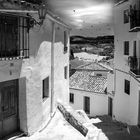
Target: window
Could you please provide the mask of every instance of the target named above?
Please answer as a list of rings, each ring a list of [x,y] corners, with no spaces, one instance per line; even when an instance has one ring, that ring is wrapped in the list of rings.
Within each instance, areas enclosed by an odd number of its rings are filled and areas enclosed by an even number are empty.
[[[70,103],[74,103],[74,94],[72,93],[70,93],[70,98],[69,99]]]
[[[136,50],[137,42],[135,40],[133,43],[134,47],[133,45],[134,48],[133,49],[133,56],[136,57]]]
[[[65,66],[64,69],[64,78],[67,79],[67,66]]]
[[[43,82],[43,99],[46,98],[50,97],[49,96],[49,77],[48,77],[44,79]]]
[[[128,23],[129,21],[129,10],[127,9],[128,10],[124,10],[124,24]]]
[[[68,41],[68,36],[67,31],[64,31],[64,53],[66,53],[68,49],[67,45]]]
[[[84,98],[84,111],[88,114],[90,114],[90,98],[86,96]]]
[[[130,95],[130,81],[129,81],[125,79],[125,83],[124,92],[129,95]]]
[[[29,57],[29,37],[28,30],[29,32],[28,23],[28,19],[24,17],[20,17],[11,15],[0,14],[0,48],[0,60],[14,59],[27,58]]]
[[[124,41],[124,55],[129,55],[129,41]]]
[[[96,76],[102,76],[102,74],[96,74]]]

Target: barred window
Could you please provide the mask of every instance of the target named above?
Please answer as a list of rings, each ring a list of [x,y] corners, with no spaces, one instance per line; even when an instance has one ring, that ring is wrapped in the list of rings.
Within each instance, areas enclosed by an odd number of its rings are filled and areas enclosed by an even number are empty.
[[[0,60],[14,59],[27,58],[29,57],[29,38],[27,21],[28,21],[26,17],[21,17],[10,15],[0,14]]]

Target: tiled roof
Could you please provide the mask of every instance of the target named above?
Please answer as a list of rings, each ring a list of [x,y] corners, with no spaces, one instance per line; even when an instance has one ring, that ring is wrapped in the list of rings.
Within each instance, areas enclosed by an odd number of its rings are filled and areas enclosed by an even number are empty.
[[[105,89],[107,86],[107,78],[102,76],[93,76],[91,75],[92,71],[76,71],[70,78],[70,88],[82,90],[93,92],[100,93],[104,93]]]
[[[109,71],[109,69],[95,62],[92,62],[92,63],[82,66],[77,67],[77,69],[89,70],[98,71],[96,70],[103,71]]]
[[[88,64],[89,62],[83,60],[79,60],[77,57],[76,59],[74,59],[70,61],[71,69],[75,69],[80,66]]]

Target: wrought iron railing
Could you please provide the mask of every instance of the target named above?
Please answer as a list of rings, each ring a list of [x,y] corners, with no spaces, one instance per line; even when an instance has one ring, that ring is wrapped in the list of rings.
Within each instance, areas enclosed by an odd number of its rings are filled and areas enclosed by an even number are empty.
[[[130,71],[134,73],[136,75],[140,75],[140,58],[138,58],[134,56],[129,56],[128,60],[129,58],[129,61]]]
[[[140,10],[130,10],[130,29],[137,28],[135,27],[140,27]]]
[[[27,19],[24,17],[13,16],[11,15],[0,14],[0,60],[7,60],[16,59],[29,58],[29,34],[28,30]]]

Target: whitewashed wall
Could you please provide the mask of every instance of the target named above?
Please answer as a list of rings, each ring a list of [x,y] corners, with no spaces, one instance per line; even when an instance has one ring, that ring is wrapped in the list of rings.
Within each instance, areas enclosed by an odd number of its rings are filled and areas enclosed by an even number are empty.
[[[127,74],[117,71],[116,72],[116,93],[114,99],[114,109],[113,107],[115,118],[118,120],[127,123],[131,125],[137,125],[138,121],[138,107],[139,93],[139,89],[140,83],[139,83],[132,77]],[[129,80],[130,82],[130,95],[126,94],[124,91],[124,79]]]
[[[115,7],[114,8],[114,24],[115,44],[115,67],[116,71],[115,80],[115,93],[113,110],[115,118],[120,121],[125,122],[132,125],[137,125],[138,119],[138,99],[139,83],[129,74],[130,68],[130,67],[128,64],[128,56],[132,56],[133,56],[133,41],[137,41],[137,55],[139,59],[139,39],[140,41],[139,33],[135,32],[129,32],[130,28],[130,22],[126,24],[124,24],[124,10],[128,9],[130,8],[131,0],[129,2],[125,2]],[[124,79],[126,79],[130,81],[130,95],[128,95],[125,93],[124,92]],[[124,41],[129,41],[129,55],[127,56],[125,55],[124,54]]]
[[[75,110],[79,110],[80,109],[84,110],[84,96],[90,97],[90,114],[89,114],[90,116],[103,115],[107,115],[108,113],[108,96],[104,94],[89,92],[79,90],[71,89],[70,88],[70,93],[73,93],[74,95],[74,101],[73,105],[71,102],[70,104]]]
[[[129,9],[130,5],[129,7],[129,2],[126,2],[118,6],[114,7],[114,26],[115,42],[115,58],[114,60],[115,68],[120,69],[124,71],[128,71],[127,72],[131,69],[130,68],[128,65],[128,56],[124,55],[124,41],[129,41],[129,53],[131,57],[133,54],[133,41],[137,40],[137,33],[133,32],[129,32],[130,28],[130,23],[124,24],[124,10]]]
[[[49,98],[44,101],[43,102],[42,95],[42,80],[49,76],[51,80],[51,51],[52,29],[52,23],[50,20],[46,19],[42,27],[36,26],[37,27],[31,29],[30,32],[30,58],[28,59],[21,60],[1,61],[0,64],[0,82],[15,79],[19,79],[19,113],[20,129],[25,132],[26,132],[30,135],[40,128],[42,125],[48,118],[50,114],[50,96],[49,94]],[[65,28],[57,25],[56,28],[56,34],[55,49],[54,53],[55,57],[54,76],[54,105],[56,105],[56,101],[58,98],[64,102],[68,103],[69,91],[69,76],[67,76],[67,79],[64,79],[64,66],[68,66],[69,69],[69,48],[68,50],[66,54],[64,54],[64,45],[63,47],[64,39],[64,30],[68,30]],[[13,63],[13,66],[10,66],[10,63]],[[10,76],[10,72],[11,70],[12,74]],[[50,91],[51,94],[51,88],[49,91]],[[69,75],[69,71],[67,74]],[[68,46],[69,47],[69,43]]]
[[[113,90],[114,92],[114,79],[115,81],[114,77],[114,73],[108,73],[107,76],[107,92],[112,93]]]

